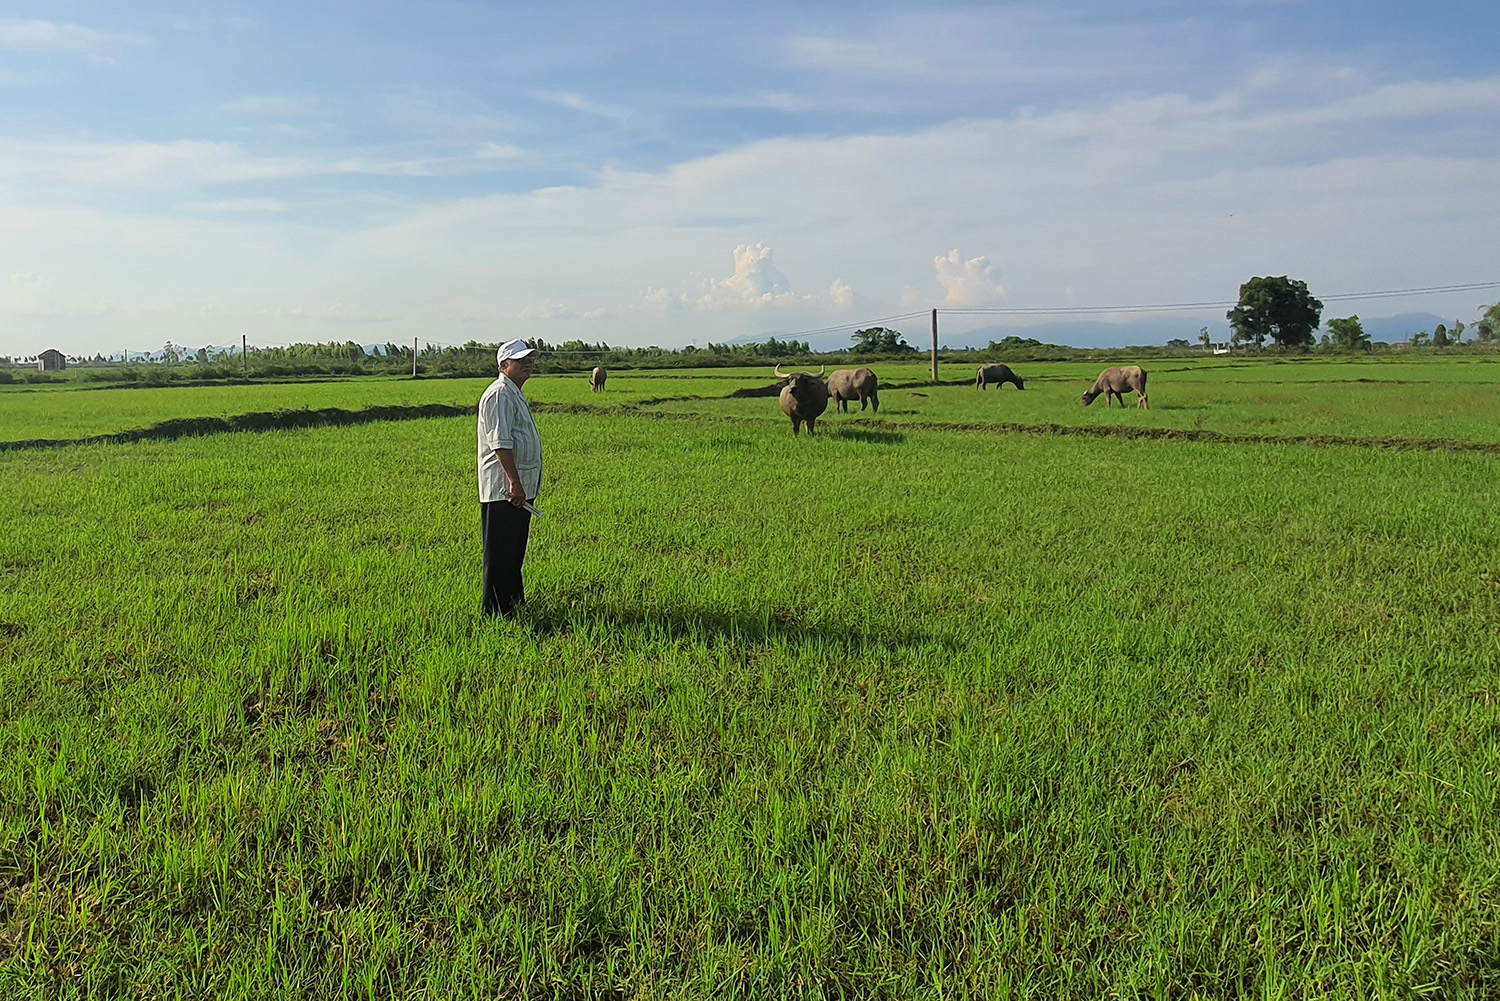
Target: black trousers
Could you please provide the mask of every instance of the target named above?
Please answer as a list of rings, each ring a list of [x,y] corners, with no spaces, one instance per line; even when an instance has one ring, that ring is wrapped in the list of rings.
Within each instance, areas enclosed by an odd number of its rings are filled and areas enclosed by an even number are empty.
[[[506,501],[481,502],[483,565],[482,611],[487,615],[499,614],[509,616],[525,600],[522,569],[528,543],[531,513]]]

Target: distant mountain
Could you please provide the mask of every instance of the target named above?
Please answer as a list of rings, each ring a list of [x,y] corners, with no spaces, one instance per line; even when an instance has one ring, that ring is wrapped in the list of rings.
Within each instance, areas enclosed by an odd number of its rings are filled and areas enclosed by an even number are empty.
[[[1388,317],[1360,318],[1362,328],[1372,341],[1381,341],[1394,343],[1408,340],[1413,333],[1424,331],[1431,333],[1438,324],[1453,325],[1454,318],[1445,318],[1429,313],[1411,313]],[[1332,318],[1325,308],[1324,320]]]

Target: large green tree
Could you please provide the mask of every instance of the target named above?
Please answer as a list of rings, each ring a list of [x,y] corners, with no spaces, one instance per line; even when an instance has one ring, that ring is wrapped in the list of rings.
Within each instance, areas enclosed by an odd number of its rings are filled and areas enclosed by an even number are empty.
[[[912,352],[917,350],[905,342],[902,334],[898,331],[883,327],[875,327],[856,331],[850,338],[856,342],[852,350],[854,354],[894,354]]]
[[[1314,342],[1313,332],[1319,325],[1323,304],[1309,293],[1306,283],[1281,277],[1255,277],[1241,286],[1238,305],[1226,314],[1233,328],[1245,340],[1250,340],[1262,347],[1266,337],[1270,337],[1282,348],[1311,346]]]
[[[1326,324],[1334,346],[1343,350],[1369,350],[1371,345],[1370,337],[1363,329],[1358,315],[1348,317],[1331,319]]]

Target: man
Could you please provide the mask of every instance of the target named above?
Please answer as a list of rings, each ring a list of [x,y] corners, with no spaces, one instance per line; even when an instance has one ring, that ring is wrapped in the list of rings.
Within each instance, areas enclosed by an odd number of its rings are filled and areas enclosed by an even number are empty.
[[[478,472],[484,549],[482,607],[484,614],[512,617],[525,597],[521,570],[528,542],[531,513],[526,507],[537,499],[543,471],[541,441],[522,387],[534,370],[534,350],[518,339],[502,344],[496,353],[500,375],[484,392],[478,406]]]

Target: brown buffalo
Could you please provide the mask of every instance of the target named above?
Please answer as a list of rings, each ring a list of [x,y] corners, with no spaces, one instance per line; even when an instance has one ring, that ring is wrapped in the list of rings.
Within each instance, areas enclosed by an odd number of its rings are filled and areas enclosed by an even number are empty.
[[[591,392],[596,392],[604,389],[607,378],[607,372],[605,368],[601,367],[595,367],[592,371],[590,378],[590,388]]]
[[[827,382],[829,397],[834,401],[836,410],[848,411],[848,402],[858,399],[862,412],[869,403],[877,414],[879,409],[878,388],[878,379],[869,368],[837,370],[828,377]]]
[[[1024,382],[1009,366],[999,363],[983,365],[978,368],[976,379],[976,388],[985,389],[991,383],[1002,385],[1008,383],[1013,384],[1019,390],[1024,390]]]
[[[1111,397],[1118,399],[1123,408],[1123,392],[1132,391],[1137,393],[1137,407],[1149,409],[1147,394],[1147,373],[1138,366],[1109,367],[1101,373],[1091,388],[1082,395],[1081,401],[1084,406],[1090,405],[1097,396],[1105,394],[1107,407],[1111,406]]]
[[[815,419],[824,413],[828,405],[829,395],[828,389],[822,378],[827,366],[820,367],[820,372],[815,376],[809,373],[782,373],[778,364],[774,372],[778,378],[787,380],[780,393],[780,408],[791,419],[794,435],[800,433],[801,424],[805,421],[810,435],[814,434]]]

